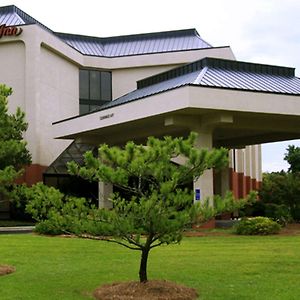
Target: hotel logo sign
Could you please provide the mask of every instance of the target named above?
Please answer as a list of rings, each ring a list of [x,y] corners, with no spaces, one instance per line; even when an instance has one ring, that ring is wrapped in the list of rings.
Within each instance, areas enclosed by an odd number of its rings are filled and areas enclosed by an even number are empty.
[[[22,33],[23,29],[19,27],[13,26],[6,26],[6,24],[1,24],[0,27],[0,40],[3,37],[14,37],[18,36]]]

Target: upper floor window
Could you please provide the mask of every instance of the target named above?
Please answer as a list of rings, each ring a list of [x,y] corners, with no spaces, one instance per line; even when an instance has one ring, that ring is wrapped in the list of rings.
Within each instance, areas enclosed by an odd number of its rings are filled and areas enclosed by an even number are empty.
[[[111,72],[105,71],[91,70],[87,70],[81,69],[79,72],[79,94],[80,114],[86,113],[96,109],[108,101],[112,101],[112,91],[111,76]]]

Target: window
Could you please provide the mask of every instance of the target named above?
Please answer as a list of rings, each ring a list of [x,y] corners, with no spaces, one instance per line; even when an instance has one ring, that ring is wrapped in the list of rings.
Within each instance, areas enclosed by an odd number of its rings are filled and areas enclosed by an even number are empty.
[[[111,72],[106,71],[90,70],[85,70],[83,69],[79,71],[79,94],[80,114],[87,113],[98,108],[107,102],[112,100],[112,91],[111,76]]]

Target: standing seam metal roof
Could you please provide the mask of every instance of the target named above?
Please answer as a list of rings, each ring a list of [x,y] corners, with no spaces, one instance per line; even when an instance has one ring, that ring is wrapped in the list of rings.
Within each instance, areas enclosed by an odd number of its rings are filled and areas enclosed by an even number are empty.
[[[300,96],[300,79],[294,76],[294,68],[282,67],[267,65],[213,58],[205,58],[200,60],[150,77],[139,81],[137,89],[113,101],[107,103],[96,110],[102,110],[117,106],[153,95],[184,86],[189,85],[218,88],[242,90],[247,91],[267,92]]]
[[[203,40],[195,29],[188,29],[182,30],[173,31],[131,35],[115,37],[102,38],[82,36],[62,33],[54,33],[72,47],[85,55],[97,56],[114,57],[145,54],[178,51],[211,48],[212,46]]]
[[[5,24],[8,26],[15,26],[32,24],[36,24],[40,26],[44,29],[55,35],[70,46],[84,55],[107,57],[116,57],[134,55],[157,53],[165,52],[191,50],[209,48],[213,47],[210,44],[203,40],[195,29],[178,30],[174,31],[141,34],[102,38],[63,33],[54,32],[44,25],[12,4],[11,6],[0,7],[0,24]]]
[[[24,25],[37,24],[48,31],[52,32],[49,28],[44,25],[17,7],[13,5],[8,6],[0,7],[0,24],[5,24],[8,26],[17,26]]]

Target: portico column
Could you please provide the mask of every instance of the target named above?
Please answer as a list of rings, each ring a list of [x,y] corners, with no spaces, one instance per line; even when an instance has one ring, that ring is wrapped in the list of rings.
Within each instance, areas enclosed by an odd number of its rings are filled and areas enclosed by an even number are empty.
[[[112,202],[109,199],[110,196],[113,192],[113,185],[108,183],[105,183],[100,181],[98,184],[98,200],[99,200],[98,204],[99,208],[112,208],[113,206]]]
[[[256,176],[257,172],[257,164],[256,157],[257,147],[256,145],[252,145],[251,148],[251,190],[256,190],[257,184],[257,180]]]
[[[245,175],[245,158],[244,160],[245,153],[244,155],[245,150],[243,149],[238,149],[236,152],[236,170],[238,174],[238,198],[244,198],[246,194],[245,192],[246,188]]]
[[[251,188],[251,182],[252,170],[251,157],[252,159],[251,152],[251,147],[253,146],[246,146],[245,148],[244,155],[245,165],[244,163],[245,169],[245,193],[247,194],[250,192]]]
[[[211,113],[203,115],[201,118],[196,117],[175,115],[165,118],[165,126],[176,126],[184,128],[188,128],[198,134],[195,146],[201,148],[205,148],[211,150],[213,146],[213,130],[222,124],[223,125],[233,124],[233,115],[225,113],[213,114]],[[194,202],[200,201],[205,199],[209,197],[212,201],[214,194],[213,174],[213,170],[211,169],[209,170],[205,170],[203,174],[197,179],[194,179],[193,183],[194,193]],[[227,189],[227,186],[224,185],[220,190]],[[223,183],[228,182],[227,178]]]
[[[229,190],[230,192],[230,169],[227,167],[225,167],[225,168],[221,170],[221,196],[224,197]]]
[[[259,189],[262,182],[262,160],[261,145],[256,145],[256,175],[257,185],[257,189]]]
[[[208,197],[212,200],[213,194],[214,196],[213,185],[213,171],[214,170],[210,169],[209,170],[205,170],[203,174],[197,179],[195,179],[193,183],[194,191],[195,195],[194,196],[194,202],[201,201],[207,198]],[[201,130],[197,131],[198,134],[197,139],[195,145],[200,148],[205,148],[211,151],[212,147],[213,141],[212,135],[212,131],[202,131]]]

